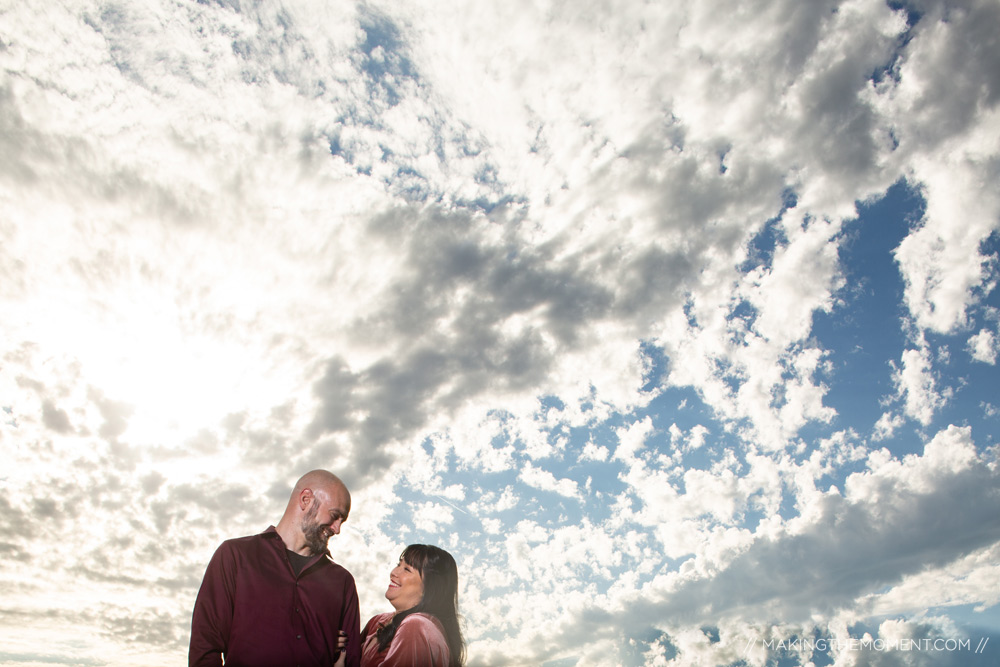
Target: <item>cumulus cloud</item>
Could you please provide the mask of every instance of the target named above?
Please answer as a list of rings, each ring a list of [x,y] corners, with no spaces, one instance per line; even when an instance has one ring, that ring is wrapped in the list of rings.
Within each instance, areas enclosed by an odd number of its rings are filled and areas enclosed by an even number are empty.
[[[937,391],[929,350],[926,346],[919,349],[908,349],[903,352],[900,367],[895,368],[893,379],[899,396],[904,400],[904,413],[924,425],[929,424],[936,410],[943,406],[948,399],[950,392],[947,388],[942,392]]]
[[[711,576],[693,569],[655,578],[645,587],[622,595],[613,611],[596,612],[592,624],[563,630],[561,639],[567,641],[598,630],[595,624],[619,625],[612,619],[621,614],[623,626],[648,625],[653,618],[667,626],[682,619],[690,623],[707,623],[730,619],[751,622],[766,618],[781,622],[806,622],[815,614],[830,614],[853,607],[856,601],[884,587],[902,584],[907,577],[920,575],[928,565],[942,567],[996,542],[1000,524],[996,519],[1000,498],[995,491],[995,471],[977,456],[967,428],[949,427],[926,444],[923,456],[913,455],[901,460],[874,453],[866,471],[849,476],[844,492],[832,491],[814,497],[800,519],[790,522],[781,534],[756,539],[735,548]]]
[[[519,473],[519,479],[527,485],[534,488],[554,492],[570,498],[579,498],[580,494],[578,486],[574,480],[565,478],[557,479],[551,472],[534,467],[529,461]]]
[[[969,338],[967,346],[968,351],[975,360],[992,365],[995,364],[998,350],[998,346],[994,334],[988,330],[984,329]]]
[[[897,77],[885,82],[880,101],[896,120],[894,129],[902,154],[908,156],[915,180],[922,182],[928,204],[923,226],[903,241],[896,252],[907,284],[905,297],[920,326],[944,332],[965,323],[968,309],[977,300],[974,288],[985,277],[980,245],[996,228],[1000,219],[1000,195],[979,189],[979,184],[995,177],[999,165],[990,146],[995,146],[1000,83],[993,69],[998,60],[992,38],[981,39],[984,23],[997,19],[997,7],[991,2],[973,2],[954,8],[932,2],[921,8],[924,15],[912,29],[913,37],[896,67]]]
[[[580,456],[583,460],[604,461],[608,459],[609,453],[607,448],[591,441],[586,444]]]
[[[874,426],[872,437],[875,442],[891,438],[898,428],[904,424],[905,420],[902,415],[891,412],[884,412]]]

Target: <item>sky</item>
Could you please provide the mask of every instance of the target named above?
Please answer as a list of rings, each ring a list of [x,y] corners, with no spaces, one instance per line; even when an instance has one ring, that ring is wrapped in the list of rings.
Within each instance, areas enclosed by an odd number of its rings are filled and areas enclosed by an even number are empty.
[[[996,665],[1000,656],[1000,187],[1000,4],[994,0],[523,1],[0,0],[0,665],[178,665],[186,659],[191,610],[206,564],[220,542],[276,524],[296,478],[312,468],[329,468],[349,484],[354,508],[330,551],[357,579],[362,619],[392,609],[383,597],[389,571],[407,543],[436,543],[456,556],[468,665],[819,667]]]

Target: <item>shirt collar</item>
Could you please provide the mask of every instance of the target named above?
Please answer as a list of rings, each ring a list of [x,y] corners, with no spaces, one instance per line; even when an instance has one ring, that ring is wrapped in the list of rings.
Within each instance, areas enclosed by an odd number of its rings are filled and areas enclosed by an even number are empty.
[[[263,532],[259,535],[265,538],[274,539],[276,538],[280,543],[282,549],[287,548],[279,534],[278,534],[275,526],[271,525]],[[332,555],[327,547],[318,556],[326,556],[331,561],[333,561]],[[314,554],[312,558],[316,558],[318,554]]]

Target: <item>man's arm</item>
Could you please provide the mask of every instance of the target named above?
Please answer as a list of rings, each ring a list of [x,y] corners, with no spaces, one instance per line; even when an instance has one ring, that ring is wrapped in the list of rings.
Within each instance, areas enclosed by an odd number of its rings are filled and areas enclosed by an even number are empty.
[[[227,545],[223,544],[217,549],[208,566],[193,611],[188,663],[190,667],[219,667],[223,664],[222,655],[227,650],[233,614],[233,597],[235,570],[233,557]]]
[[[346,633],[348,640],[346,651],[346,667],[359,667],[361,656],[361,642],[359,608],[358,596],[354,579],[350,574],[345,585],[344,596],[345,601],[340,630]]]

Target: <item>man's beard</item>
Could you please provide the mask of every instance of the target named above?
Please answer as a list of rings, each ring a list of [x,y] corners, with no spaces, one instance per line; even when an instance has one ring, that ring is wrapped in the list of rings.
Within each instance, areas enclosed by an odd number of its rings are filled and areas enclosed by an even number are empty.
[[[306,543],[313,555],[325,552],[331,534],[326,527],[315,520],[318,514],[319,502],[314,498],[312,504],[303,517],[301,527]]]

